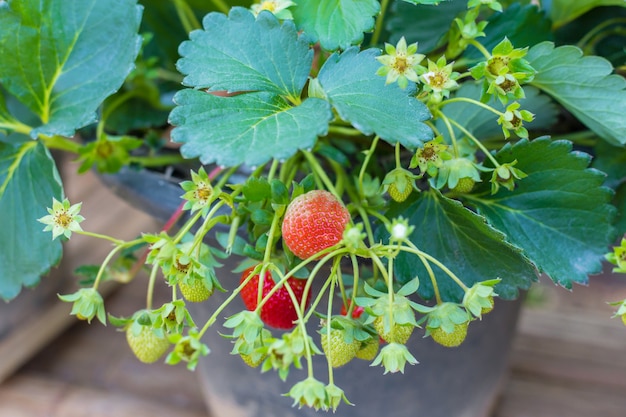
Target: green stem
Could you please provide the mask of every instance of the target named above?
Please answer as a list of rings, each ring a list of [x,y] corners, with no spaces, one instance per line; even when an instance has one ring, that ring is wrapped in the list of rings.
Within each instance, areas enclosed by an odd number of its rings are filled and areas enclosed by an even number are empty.
[[[332,306],[335,281],[337,278],[336,274],[331,274],[330,285],[330,289],[328,297],[327,309],[326,324],[326,340],[330,348],[331,327]],[[328,373],[329,385],[333,385],[334,379],[332,364],[332,354],[333,349],[327,348],[326,351],[326,356]]]
[[[105,271],[108,264],[111,260],[118,252],[124,248],[124,245],[118,245],[112,250],[108,254],[103,261],[99,269],[96,277],[92,286],[94,290],[97,290]]]
[[[185,0],[174,0],[174,4],[180,21],[187,34],[196,29],[200,29],[201,27],[192,10],[186,2]]]
[[[140,165],[144,167],[157,167],[177,164],[185,161],[185,158],[178,154],[173,154],[171,155],[142,156],[130,156],[129,162]]]
[[[158,264],[155,263],[152,267],[149,279],[148,287],[146,295],[146,310],[152,310],[153,300],[154,288],[156,280],[158,269]],[[177,286],[173,286],[173,290],[174,292]],[[175,291],[172,296],[175,297]]]
[[[334,185],[326,173],[312,153],[308,151],[301,151],[309,163],[315,175],[319,177],[324,184],[327,189],[337,197],[339,198],[341,197],[337,192]]]
[[[51,149],[55,149],[70,152],[77,155],[82,147],[82,145],[67,138],[57,135],[51,136],[41,135],[39,136],[47,148]]]
[[[453,149],[454,157],[457,158],[459,157],[459,153],[458,146],[455,133],[449,120],[445,114],[439,110],[436,110],[436,114],[441,118],[446,126],[447,129],[451,140]]]
[[[487,148],[473,135],[464,127],[453,119],[447,119],[460,130],[477,145],[493,164],[496,169],[501,165],[499,163]]]
[[[182,229],[178,232],[173,241],[174,245],[178,244],[186,234],[190,231],[193,226],[202,216],[202,212],[198,211],[192,218],[186,221]]]
[[[360,278],[360,272],[357,258],[354,254],[350,254],[350,258],[352,266],[353,274],[353,282],[352,289],[353,287],[352,296],[349,305],[347,306],[347,310],[346,317],[352,317],[352,313],[355,307],[354,301]]]
[[[470,290],[449,268],[438,260],[432,256],[420,250],[411,242],[407,240],[406,244],[409,246],[403,246],[402,250],[406,252],[415,254],[419,257],[423,257],[441,269],[445,273],[460,287],[465,291]]]
[[[386,10],[388,6],[389,0],[381,0],[380,12],[376,20],[375,29],[371,37],[370,46],[374,46],[377,45],[382,31]]]
[[[435,297],[437,304],[441,304],[442,300],[438,286],[438,283],[429,262],[420,254],[418,256],[421,261],[426,269],[432,284],[433,289]]]
[[[624,23],[626,22],[626,18],[613,18],[604,21],[595,27],[591,30],[584,36],[578,41],[577,46],[582,49],[585,49],[587,43],[606,28],[614,24]]]
[[[8,129],[17,133],[23,134],[28,136],[29,135],[31,130],[33,128],[16,120],[15,121],[11,120],[12,121],[5,121],[0,123],[0,128],[4,129]]]
[[[448,99],[440,103],[439,108],[441,108],[449,104],[457,102],[465,102],[473,104],[483,108],[499,116],[499,117],[503,115],[503,113],[486,104],[481,102],[477,100],[466,97],[453,97],[455,98]]]
[[[487,60],[491,59],[492,57],[491,53],[480,43],[474,39],[469,39],[468,42],[470,44],[477,48],[484,56]]]
[[[228,14],[230,9],[230,7],[225,1],[221,0],[211,0],[211,1],[215,6],[218,10],[225,14]]]
[[[358,190],[360,198],[364,198],[364,178],[367,167],[374,153],[380,139],[377,134],[373,139],[370,147],[361,166],[358,179],[359,183],[359,190]]]
[[[107,235],[81,230],[75,232],[75,233],[86,236],[102,239],[110,241],[116,245],[118,246],[121,245],[125,245],[125,241],[118,239],[112,237]],[[142,241],[141,239],[138,239],[132,242],[137,243],[138,243]]]
[[[356,129],[350,127],[336,126],[333,125],[329,126],[329,133],[332,133],[340,135],[349,136],[361,136],[362,134],[361,132]]]

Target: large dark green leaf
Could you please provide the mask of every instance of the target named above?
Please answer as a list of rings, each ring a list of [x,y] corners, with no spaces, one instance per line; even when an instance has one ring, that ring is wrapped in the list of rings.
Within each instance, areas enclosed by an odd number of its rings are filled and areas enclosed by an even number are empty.
[[[554,23],[554,27],[559,27],[573,20],[588,11],[596,7],[605,6],[619,6],[626,7],[626,3],[622,0],[550,0],[549,2],[550,16]]]
[[[418,199],[410,203],[393,207],[387,215],[391,217],[400,216],[408,217],[409,222],[416,227],[409,239],[420,249],[433,256],[443,263],[467,285],[471,286],[475,282],[498,278],[503,279],[496,288],[498,295],[509,300],[517,296],[519,288],[527,289],[536,277],[535,270],[518,249],[506,242],[504,235],[487,224],[483,217],[467,209],[457,201],[444,197],[436,190],[421,193]],[[421,261],[414,255],[400,254],[395,264],[397,274],[402,281],[407,282],[416,276],[420,278],[419,294],[423,297],[429,299],[433,297],[433,288],[428,275]],[[463,296],[463,290],[438,268],[433,265],[442,299],[460,301]]]
[[[292,9],[293,16],[298,28],[302,30],[310,37],[312,42],[319,42],[322,48],[332,51],[339,49],[345,49],[352,45],[360,43],[363,39],[364,33],[373,29],[375,21],[374,17],[380,12],[380,3],[376,0],[295,0],[297,6]]]
[[[140,39],[137,34],[141,16],[141,9],[134,0],[10,0],[0,3],[0,55],[3,59],[0,69],[0,84],[39,117],[41,125],[30,133],[33,138],[39,134],[72,136],[76,129],[96,120],[95,111],[105,98],[119,88],[132,66],[140,45]]]
[[[604,139],[614,144],[626,144],[626,80],[621,76],[612,74],[614,67],[604,58],[592,56],[584,56],[579,48],[572,46],[564,46],[555,48],[552,42],[544,42],[531,48],[527,56],[530,63],[538,72],[531,84],[550,95],[578,118],[584,124]]]
[[[487,195],[475,201],[480,213],[486,217],[493,226],[505,233],[510,241],[524,250],[525,254],[543,271],[559,284],[570,289],[573,282],[587,283],[589,274],[600,272],[602,259],[614,237],[614,230],[611,224],[614,214],[614,207],[609,204],[612,194],[608,188],[601,187],[605,176],[598,171],[587,168],[591,157],[578,152],[571,152],[572,146],[569,141],[554,141],[545,138],[532,141],[523,140],[512,146],[507,146],[495,156],[500,163],[518,161],[516,166],[529,176],[519,181],[516,189],[512,192],[502,188],[500,192],[493,196]]]
[[[414,148],[433,137],[432,130],[422,122],[432,117],[426,106],[414,97],[414,87],[410,87],[405,90],[400,89],[396,83],[385,85],[385,78],[376,74],[377,69],[382,65],[374,58],[381,53],[376,49],[370,49],[360,52],[355,46],[339,54],[334,54],[328,58],[319,73],[318,79],[327,97],[342,119],[348,121],[364,134],[376,134],[386,141],[392,144],[399,142],[407,148]]]
[[[292,21],[287,20],[282,23],[272,14],[266,11],[260,13],[257,19],[248,9],[234,7],[228,16],[220,13],[210,13],[203,20],[204,30],[191,32],[190,40],[180,45],[181,58],[176,66],[185,75],[184,84],[196,88],[208,88],[212,91],[224,90],[236,92],[245,91],[266,91],[295,98],[299,96],[309,74],[313,57],[313,51],[305,40],[300,38]]]
[[[172,133],[173,141],[184,143],[181,152],[187,157],[199,157],[203,163],[215,162],[225,166],[232,166],[244,163],[248,165],[259,165],[273,158],[280,159],[288,158],[300,149],[312,148],[316,141],[318,135],[326,135],[332,115],[329,103],[324,100],[313,98],[305,99],[301,105],[293,107],[281,97],[267,92],[260,92],[244,94],[233,97],[219,97],[202,91],[187,89],[176,94],[175,100],[178,105],[170,114],[170,122],[177,126]]]
[[[44,233],[42,224],[36,220],[47,214],[46,207],[51,206],[53,197],[60,200],[62,196],[61,182],[55,164],[46,148],[40,142],[28,141],[17,145],[13,145],[0,142],[0,211],[6,220],[0,230],[0,298],[8,300],[17,296],[23,286],[32,286],[38,283],[41,275],[45,273],[61,258],[61,244],[59,240],[52,241],[50,233]]]
[[[449,29],[452,22],[459,14],[467,9],[467,0],[451,0],[453,1],[442,2],[438,6],[428,5],[414,5],[404,2],[397,1],[393,3],[387,20],[386,27],[390,34],[390,43],[395,44],[403,35],[409,43],[418,42],[419,50],[420,53],[428,53],[435,49]]]

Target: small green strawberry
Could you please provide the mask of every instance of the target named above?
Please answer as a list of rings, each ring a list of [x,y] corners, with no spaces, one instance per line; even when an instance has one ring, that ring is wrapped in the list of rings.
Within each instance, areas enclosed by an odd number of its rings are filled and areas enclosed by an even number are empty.
[[[430,335],[434,341],[443,346],[448,347],[456,347],[460,345],[465,339],[467,335],[467,331],[469,322],[465,322],[460,324],[456,324],[453,331],[451,333],[447,333],[442,327],[440,327],[433,329],[429,329]]]
[[[475,180],[469,177],[463,177],[458,180],[458,181],[457,185],[453,188],[453,191],[458,193],[461,194],[465,194],[470,193],[473,189],[475,184]]]
[[[179,282],[179,287],[182,294],[185,299],[190,302],[202,302],[208,299],[212,293],[206,286],[204,282],[200,279],[195,279],[191,278],[193,279],[189,279],[187,283],[183,282],[184,281]]]
[[[253,368],[257,367],[267,358],[267,354],[257,354],[253,352],[252,354],[242,354],[240,355],[244,363]]]
[[[392,199],[397,202],[403,202],[409,197],[413,190],[415,185],[414,175],[410,172],[402,168],[396,168],[388,173],[382,184],[387,186],[387,192]]]
[[[321,337],[321,342],[323,350],[326,356],[330,358],[330,362],[332,367],[336,368],[344,365],[351,361],[356,355],[360,348],[360,342],[354,339],[349,343],[345,341],[343,330],[331,328],[330,333],[330,338],[324,327]]]
[[[379,316],[373,321],[373,326],[377,332],[383,340],[389,343],[394,343],[405,344],[410,337],[415,327],[411,324],[403,324],[403,325],[392,323],[390,328],[387,332],[385,329],[383,316]]]
[[[168,339],[163,336],[159,336],[152,327],[136,323],[127,327],[126,332],[127,341],[132,351],[139,360],[144,363],[154,363],[167,351],[170,345]]]
[[[357,358],[368,361],[372,361],[377,355],[379,349],[380,341],[377,337],[366,342],[361,344],[361,348],[357,351],[356,356]]]

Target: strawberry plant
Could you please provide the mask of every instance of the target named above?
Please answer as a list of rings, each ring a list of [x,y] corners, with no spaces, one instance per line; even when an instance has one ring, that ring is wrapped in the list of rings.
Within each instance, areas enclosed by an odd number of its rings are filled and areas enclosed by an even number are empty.
[[[428,337],[447,347],[459,346],[484,314],[498,314],[493,298],[515,299],[543,273],[568,290],[600,272],[605,256],[621,272],[626,272],[626,240],[609,252],[616,236],[625,233],[623,184],[626,135],[626,58],[622,47],[626,9],[624,1],[365,0],[161,1],[113,0],[0,0],[0,210],[8,221],[0,231],[0,297],[10,301],[25,286],[33,286],[61,257],[63,241],[78,233],[106,240],[114,248],[77,292],[60,296],[78,318],[112,323],[124,330],[139,359],[151,363],[167,353],[166,363],[186,362],[191,370],[211,351],[202,338],[208,332],[220,332],[244,362],[263,371],[275,370],[282,379],[306,364],[303,377],[287,393],[295,405],[333,411],[347,399],[332,370],[361,357],[393,373],[419,361],[406,345],[409,338]],[[69,152],[81,163],[79,171],[96,169],[105,174],[125,169],[167,169],[179,172],[181,205],[161,232],[126,241],[83,228],[80,203],[67,201],[51,150]],[[147,301],[130,319],[108,315],[98,288],[104,279],[130,280],[142,269],[148,270]],[[207,317],[192,317],[187,305],[222,297]],[[154,307],[151,294],[156,284],[172,287],[172,302]],[[237,262],[238,283],[223,280],[225,263]],[[311,364],[317,356],[327,358],[328,375],[316,375]],[[222,311],[241,298],[246,308],[222,321]],[[626,317],[626,302],[616,302],[616,316]]]

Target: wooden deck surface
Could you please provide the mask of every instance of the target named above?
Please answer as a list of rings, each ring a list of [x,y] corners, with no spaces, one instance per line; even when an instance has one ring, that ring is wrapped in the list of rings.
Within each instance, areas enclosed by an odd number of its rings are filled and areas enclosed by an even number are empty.
[[[530,303],[523,311],[511,358],[510,373],[501,397],[495,407],[492,417],[626,417],[626,329],[618,319],[609,319],[613,309],[604,302],[626,298],[626,278],[594,279],[590,288],[577,287],[573,293],[545,283],[532,293]],[[0,417],[172,417],[205,417],[209,416],[194,373],[187,371],[183,366],[171,367],[161,364],[145,365],[138,362],[127,347],[124,335],[111,326],[83,323],[71,318],[66,324],[57,326],[58,331],[44,339],[37,355],[28,355],[29,349],[21,349],[30,339],[16,339],[10,349],[25,353],[12,356],[25,363],[0,385]],[[130,238],[139,231],[155,231],[158,227],[150,218],[120,203],[107,190],[103,190],[92,174],[77,179],[69,178],[68,196],[84,200],[83,214],[86,218],[85,227],[102,228],[121,237]],[[107,310],[116,315],[126,315],[143,302],[146,278],[141,276],[122,292],[114,292],[107,299]],[[87,240],[73,238],[67,254],[83,255],[88,252],[95,259],[101,259],[108,250],[107,244],[97,249]],[[157,292],[157,297],[167,297],[167,290],[161,287]],[[38,328],[49,326],[49,321],[43,320]],[[0,338],[0,351],[8,343]]]

